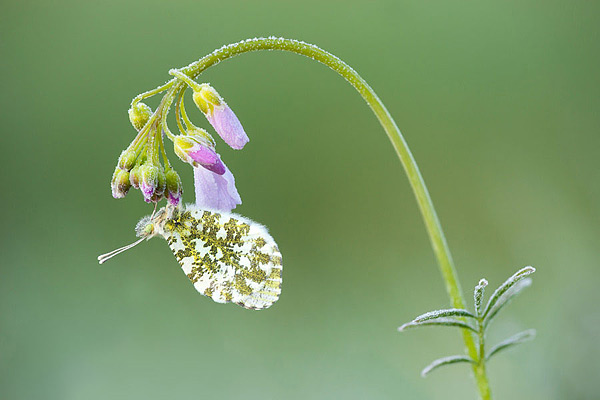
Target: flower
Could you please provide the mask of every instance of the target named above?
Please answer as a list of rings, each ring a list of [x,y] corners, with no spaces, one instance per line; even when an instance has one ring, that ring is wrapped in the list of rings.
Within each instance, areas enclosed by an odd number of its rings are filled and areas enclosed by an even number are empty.
[[[169,169],[166,173],[166,184],[167,198],[170,205],[177,206],[180,202],[183,190],[182,189],[182,184],[179,176],[175,170]]]
[[[226,169],[219,156],[214,150],[213,146],[205,135],[209,135],[200,129],[196,129],[186,135],[179,135],[174,138],[174,151],[181,160],[190,164],[195,167],[201,166],[219,175],[224,174]]]
[[[219,175],[204,168],[194,168],[194,178],[196,197],[196,204],[199,208],[229,212],[242,202],[235,186],[235,178],[229,169],[223,164],[225,172]]]
[[[139,185],[143,195],[146,202],[154,202],[158,201],[156,197],[161,195],[160,184],[159,179],[160,171],[158,167],[149,163],[148,163],[141,166],[139,172],[140,176],[140,180]]]
[[[203,113],[222,139],[231,147],[238,150],[243,148],[249,139],[242,126],[239,120],[231,109],[216,91],[214,88],[207,84],[203,84],[194,89],[193,99],[197,106]]]
[[[119,157],[117,167],[125,171],[130,171],[135,165],[138,156],[135,151],[131,151],[133,150],[129,149],[124,150]]]
[[[165,197],[170,206],[178,206],[181,202],[183,190],[181,179],[169,161],[164,148],[164,135],[173,142],[175,152],[180,159],[194,167],[197,203],[201,208],[217,210],[230,211],[242,202],[236,188],[234,177],[222,161],[220,156],[216,151],[216,142],[208,132],[195,126],[189,119],[185,111],[183,95],[179,98],[176,108],[176,118],[180,134],[174,135],[165,122],[165,118],[173,101],[171,89],[175,90],[174,81],[152,91],[143,93],[134,99],[128,113],[131,124],[138,132],[137,136],[120,156],[111,182],[113,197],[123,199],[131,187],[141,190],[145,201],[157,203]],[[193,90],[193,100],[224,141],[234,149],[242,149],[249,140],[241,124],[233,112],[217,92],[208,84],[199,84],[178,69],[169,71]],[[140,100],[163,91],[168,91],[164,102],[154,111]]]
[[[128,111],[129,118],[131,123],[137,131],[140,131],[150,118],[152,114],[152,110],[149,106],[144,103],[140,102],[132,106]]]
[[[117,199],[125,197],[131,186],[130,181],[129,172],[117,167],[114,172],[111,182],[112,196]]]

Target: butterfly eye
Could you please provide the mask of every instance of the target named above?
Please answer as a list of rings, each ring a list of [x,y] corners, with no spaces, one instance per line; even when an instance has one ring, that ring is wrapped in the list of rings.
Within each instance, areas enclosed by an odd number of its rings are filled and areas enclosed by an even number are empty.
[[[154,225],[153,223],[149,223],[143,230],[143,234],[146,235],[150,235],[154,233]]]
[[[154,222],[153,224],[151,217],[153,216],[145,216],[138,222],[135,228],[136,235],[137,237],[141,237],[143,238],[151,236],[154,232]]]

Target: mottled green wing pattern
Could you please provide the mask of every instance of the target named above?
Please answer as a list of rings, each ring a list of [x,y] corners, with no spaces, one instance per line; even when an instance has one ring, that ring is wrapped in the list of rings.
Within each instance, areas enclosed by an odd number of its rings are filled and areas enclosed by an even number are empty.
[[[275,242],[265,227],[244,217],[234,214],[202,210],[191,205],[182,210],[176,210],[171,217],[164,222],[161,233],[165,238],[183,270],[199,292],[220,303],[233,302],[249,309],[261,309],[270,307],[278,298],[281,292],[282,257]]]

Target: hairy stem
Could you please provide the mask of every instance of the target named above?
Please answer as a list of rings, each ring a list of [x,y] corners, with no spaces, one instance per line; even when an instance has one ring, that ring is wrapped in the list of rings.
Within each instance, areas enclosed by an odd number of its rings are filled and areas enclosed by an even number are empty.
[[[405,140],[395,122],[384,105],[370,86],[351,67],[335,56],[323,50],[316,46],[295,40],[269,37],[271,38],[255,38],[224,46],[179,71],[193,79],[210,67],[215,65],[222,61],[243,53],[265,50],[277,50],[290,52],[302,55],[324,64],[336,72],[349,82],[359,93],[374,112],[390,140],[406,172],[424,220],[429,237],[442,274],[452,307],[457,308],[466,308],[457,276],[445,237],[428,191],[415,160]],[[482,400],[491,399],[485,368],[481,368],[475,363],[473,369]],[[463,339],[469,356],[474,360],[478,360],[478,350],[473,337],[469,331],[462,329]],[[169,87],[168,92],[171,96],[187,84],[179,79],[174,85]]]
[[[486,377],[486,370],[485,363],[486,359],[485,354],[485,345],[484,341],[485,331],[485,326],[483,323],[483,318],[478,316],[478,321],[477,325],[478,329],[479,356],[475,365],[474,363],[473,369],[476,377],[481,376]],[[483,381],[484,380],[476,379],[477,383],[482,399],[491,399],[491,394],[489,386],[487,380]]]

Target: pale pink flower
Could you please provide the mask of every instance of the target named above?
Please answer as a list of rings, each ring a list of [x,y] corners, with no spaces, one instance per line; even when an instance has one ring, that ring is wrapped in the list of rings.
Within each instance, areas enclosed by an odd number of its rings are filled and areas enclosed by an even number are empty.
[[[214,88],[207,84],[201,84],[198,89],[194,91],[193,99],[196,104],[203,113],[219,135],[228,145],[237,150],[242,149],[249,140],[239,120],[231,109]]]
[[[196,204],[199,208],[220,211],[229,212],[242,202],[235,185],[235,179],[230,170],[223,164],[225,170],[223,174],[217,174],[207,169],[199,167],[194,168],[194,178],[196,197]]]
[[[190,164],[195,167],[201,166],[217,174],[221,175],[225,173],[226,169],[219,156],[210,145],[207,141],[203,140],[199,135],[178,135],[174,141],[174,149],[176,154],[181,160]]]
[[[219,135],[228,145],[237,150],[242,149],[249,140],[239,120],[229,106],[225,102],[220,106],[214,106],[212,113],[207,113],[206,117]]]

